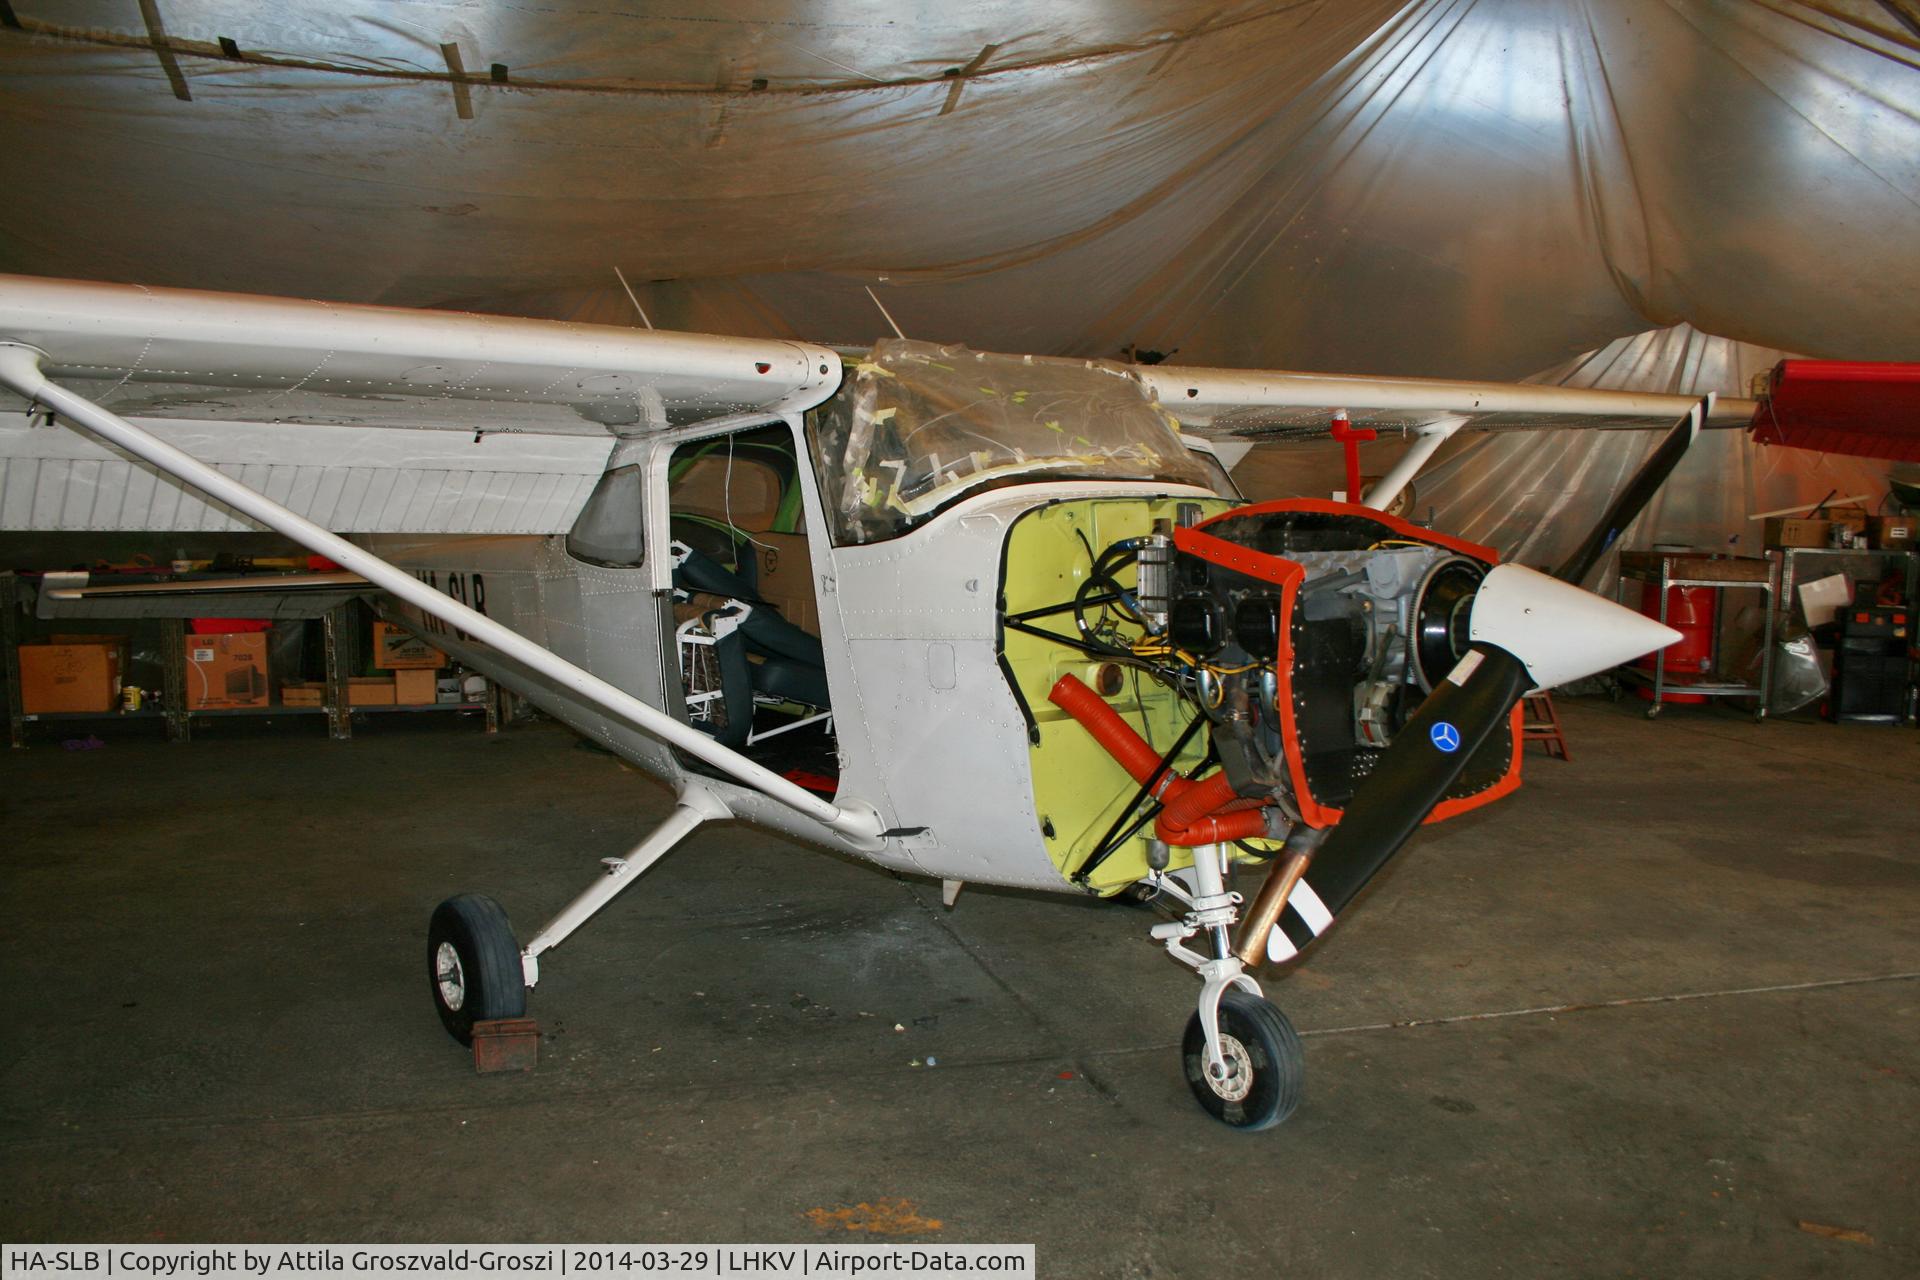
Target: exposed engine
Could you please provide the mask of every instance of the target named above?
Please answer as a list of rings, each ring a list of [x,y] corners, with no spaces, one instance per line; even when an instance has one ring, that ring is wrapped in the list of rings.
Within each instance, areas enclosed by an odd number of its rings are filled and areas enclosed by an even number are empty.
[[[1319,827],[1340,807],[1432,689],[1468,651],[1472,604],[1490,563],[1403,522],[1326,504],[1301,503],[1274,509],[1242,509],[1188,529],[1163,520],[1153,533],[1113,543],[1100,554],[1075,601],[1075,619],[1090,648],[1124,656],[1180,692],[1205,716],[1220,769],[1208,798],[1226,800],[1211,815],[1247,815],[1202,834],[1279,836],[1303,818]],[[1462,776],[1459,794],[1482,789],[1505,772],[1510,750]],[[1106,606],[1097,616],[1087,606],[1096,599]]]

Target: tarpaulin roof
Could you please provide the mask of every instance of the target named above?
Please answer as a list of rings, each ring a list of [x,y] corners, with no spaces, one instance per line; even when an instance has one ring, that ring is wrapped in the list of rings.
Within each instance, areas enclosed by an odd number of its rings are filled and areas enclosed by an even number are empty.
[[[1906,0],[1453,0],[1227,3],[1023,0],[912,7],[875,0],[765,0],[711,7],[659,3],[294,0],[13,0],[0,34],[0,126],[11,180],[0,194],[0,270],[627,321],[618,266],[662,327],[865,342],[884,328],[861,286],[873,284],[910,336],[1002,350],[1111,355],[1130,343],[1196,363],[1448,376],[1518,377],[1637,331],[1677,323],[1770,348],[1853,359],[1915,358],[1920,339],[1920,23]]]

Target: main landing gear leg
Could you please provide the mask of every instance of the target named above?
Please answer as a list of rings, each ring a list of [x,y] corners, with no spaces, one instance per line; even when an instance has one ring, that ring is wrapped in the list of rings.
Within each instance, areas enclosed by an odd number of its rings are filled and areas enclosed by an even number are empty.
[[[1304,1062],[1300,1041],[1284,1014],[1265,997],[1231,946],[1231,931],[1242,899],[1225,887],[1226,846],[1212,845],[1193,848],[1195,893],[1189,894],[1171,877],[1161,876],[1158,885],[1190,907],[1181,920],[1156,925],[1151,932],[1175,959],[1195,970],[1203,983],[1195,1013],[1190,1017],[1182,1045],[1184,1073],[1199,1104],[1213,1116],[1232,1127],[1253,1131],[1278,1125],[1295,1111],[1302,1095]],[[1209,957],[1183,944],[1200,933],[1207,935]]]
[[[460,1043],[472,1043],[474,1022],[524,1015],[526,992],[538,983],[540,955],[561,943],[661,857],[704,823],[733,816],[725,804],[705,786],[692,782],[681,791],[675,811],[624,857],[603,859],[608,872],[564,908],[522,949],[516,946],[506,914],[497,901],[479,894],[464,894],[443,902],[434,914],[429,934],[429,969],[436,1006],[447,1029]]]

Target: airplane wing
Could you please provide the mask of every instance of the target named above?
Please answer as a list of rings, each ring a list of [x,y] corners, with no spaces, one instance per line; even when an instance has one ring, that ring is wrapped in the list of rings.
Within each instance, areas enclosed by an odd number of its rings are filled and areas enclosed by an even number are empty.
[[[840,357],[828,347],[776,339],[753,339],[0,275],[0,340],[37,348],[44,371],[316,523],[341,532],[553,533],[566,531],[601,473],[617,437],[688,423],[801,410],[829,396],[840,381]],[[241,530],[255,526],[82,434],[48,426],[18,399],[0,399],[0,530]]]
[[[1354,428],[1413,433],[1432,428],[1496,430],[1561,428],[1616,429],[1666,428],[1697,405],[1696,396],[1511,383],[1144,365],[1131,370],[1150,396],[1187,428],[1202,436],[1261,442],[1327,438],[1333,414],[1344,409]],[[1750,399],[1720,399],[1703,426],[1710,428],[1746,427],[1759,405]]]

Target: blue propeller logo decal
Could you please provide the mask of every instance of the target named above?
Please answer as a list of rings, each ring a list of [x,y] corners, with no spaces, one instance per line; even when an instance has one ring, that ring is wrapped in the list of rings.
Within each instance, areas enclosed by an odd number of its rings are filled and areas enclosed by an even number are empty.
[[[1461,738],[1458,730],[1451,722],[1441,721],[1432,726],[1429,732],[1430,740],[1435,747],[1442,752],[1450,754],[1458,750],[1461,744]]]

